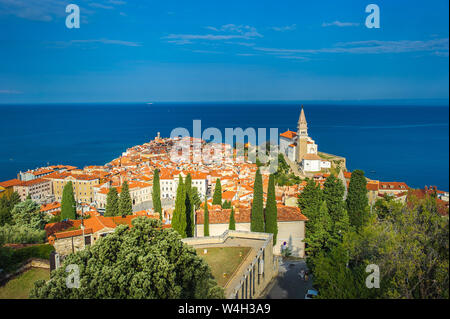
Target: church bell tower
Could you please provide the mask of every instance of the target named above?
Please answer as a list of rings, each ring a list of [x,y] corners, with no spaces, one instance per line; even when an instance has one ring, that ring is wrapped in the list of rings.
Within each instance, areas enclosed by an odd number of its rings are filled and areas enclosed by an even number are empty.
[[[300,163],[305,155],[307,154],[308,131],[308,128],[306,119],[303,107],[303,104],[301,107],[301,111],[298,123],[297,142],[297,156],[296,160]]]

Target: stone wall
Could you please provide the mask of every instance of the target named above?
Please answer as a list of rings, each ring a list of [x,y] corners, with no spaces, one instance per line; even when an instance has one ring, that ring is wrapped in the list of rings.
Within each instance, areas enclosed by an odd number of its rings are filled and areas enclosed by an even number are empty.
[[[238,246],[246,246],[250,244],[252,251],[244,260],[230,279],[225,287],[226,298],[231,299],[249,299],[260,298],[266,287],[278,273],[278,258],[273,255],[273,234],[244,231],[232,231],[228,230],[218,236],[186,238],[182,241],[191,246],[205,248],[209,246],[218,247],[221,243],[228,247],[233,244],[226,240],[230,240]]]
[[[285,241],[292,253],[292,256],[304,258],[305,252],[305,245],[304,241],[305,235],[305,221],[292,221],[290,222],[278,222],[278,230],[277,241],[274,247],[273,253],[277,255],[281,255],[281,247]],[[219,236],[228,230],[228,224],[210,224],[210,236]],[[250,223],[236,223],[236,231],[250,231]],[[204,224],[201,224],[196,225],[197,230],[196,237],[203,237]]]
[[[74,236],[76,237],[72,237],[57,239],[54,243],[54,247],[57,253],[63,256],[82,250],[85,248],[84,240],[84,236]]]
[[[30,258],[21,265],[17,270],[12,273],[6,274],[0,274],[0,285],[3,285],[10,280],[24,272],[32,268],[39,268],[48,269],[50,273],[50,265],[49,260],[34,258]]]

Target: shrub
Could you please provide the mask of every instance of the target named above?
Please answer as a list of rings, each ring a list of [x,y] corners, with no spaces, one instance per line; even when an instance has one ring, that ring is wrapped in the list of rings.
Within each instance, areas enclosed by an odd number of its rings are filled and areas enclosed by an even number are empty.
[[[22,225],[6,225],[1,227],[0,228],[0,237],[2,242],[7,243],[29,244],[30,243],[44,243],[46,239],[46,232],[43,230],[38,230]]]
[[[0,268],[7,272],[11,272],[18,268],[24,262],[31,258],[49,259],[51,251],[54,251],[54,247],[48,244],[42,244],[44,245],[39,245],[16,249],[5,247],[0,248]]]

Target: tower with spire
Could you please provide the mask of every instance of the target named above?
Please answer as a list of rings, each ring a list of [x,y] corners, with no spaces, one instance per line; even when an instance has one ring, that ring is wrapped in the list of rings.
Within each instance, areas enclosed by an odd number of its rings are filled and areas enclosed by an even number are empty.
[[[301,109],[300,116],[298,121],[297,142],[297,153],[296,160],[297,162],[301,162],[303,158],[308,152],[308,151],[307,147],[309,138],[308,135],[308,127],[304,110],[303,106],[302,104]]]

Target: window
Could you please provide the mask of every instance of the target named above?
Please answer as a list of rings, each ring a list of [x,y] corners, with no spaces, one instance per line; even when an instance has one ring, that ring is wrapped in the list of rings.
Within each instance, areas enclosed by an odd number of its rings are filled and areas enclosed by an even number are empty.
[[[91,244],[91,236],[89,235],[90,236],[86,236],[84,237],[85,241],[85,244],[86,246]]]

